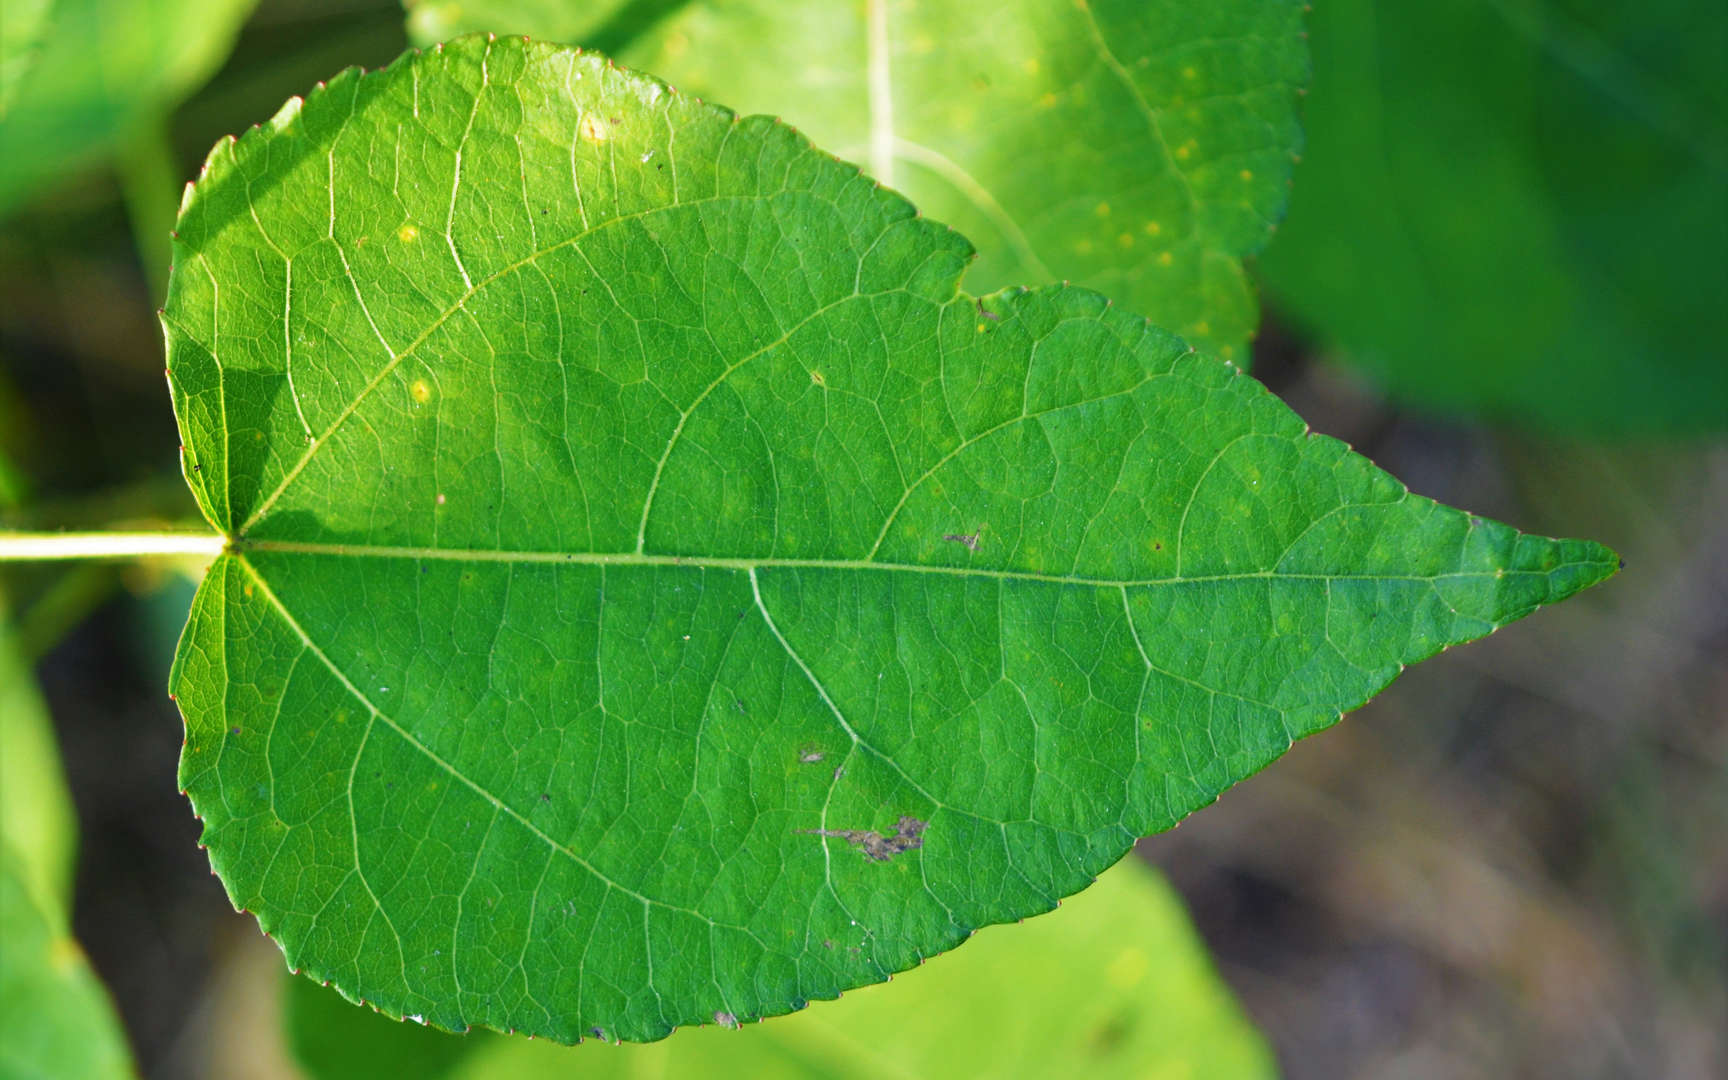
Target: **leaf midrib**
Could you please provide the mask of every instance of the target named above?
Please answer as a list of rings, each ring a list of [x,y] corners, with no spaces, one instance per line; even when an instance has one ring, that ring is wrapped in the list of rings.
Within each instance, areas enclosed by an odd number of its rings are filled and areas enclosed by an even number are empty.
[[[230,550],[241,555],[252,552],[391,559],[518,564],[556,564],[604,566],[678,567],[746,572],[768,569],[815,569],[935,574],[981,579],[1018,580],[1050,584],[1110,588],[1132,588],[1264,580],[1314,581],[1429,582],[1491,578],[1519,574],[1548,575],[1574,567],[1599,565],[1588,561],[1561,563],[1543,570],[1461,571],[1432,575],[1290,573],[1273,570],[1137,579],[1116,579],[981,567],[888,562],[866,559],[700,556],[630,552],[572,552],[471,549],[252,539],[232,542]]]

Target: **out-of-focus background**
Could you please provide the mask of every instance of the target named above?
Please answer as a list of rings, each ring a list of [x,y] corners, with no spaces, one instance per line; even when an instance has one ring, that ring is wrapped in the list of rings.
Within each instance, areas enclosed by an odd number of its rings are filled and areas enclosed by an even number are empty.
[[[1341,437],[1422,493],[1540,533],[1598,538],[1622,552],[1628,568],[1607,586],[1412,669],[1377,700],[1137,853],[1173,881],[1220,971],[1290,1077],[1728,1076],[1728,378],[1728,163],[1728,22],[1708,4],[1482,3],[1445,35],[1399,26],[1390,5],[1354,0],[1314,13],[1308,160],[1297,170],[1290,222],[1264,259],[1268,287],[1254,370],[1317,429]],[[0,129],[0,528],[162,527],[196,520],[178,465],[157,320],[177,191],[216,138],[245,128],[345,65],[384,65],[407,46],[402,6],[385,0],[266,0],[163,31],[148,16],[173,4],[63,0],[53,19],[100,22],[102,93],[80,106],[95,137]],[[163,686],[196,579],[195,565],[8,566],[0,577],[12,641],[34,668],[59,744],[80,831],[71,929],[111,994],[139,1071],[147,1077],[294,1076],[280,1023],[281,959],[211,877],[175,773],[182,728]],[[1507,56],[1498,76],[1475,76],[1451,46]],[[31,139],[58,141],[36,177]],[[82,60],[44,52],[69,81]],[[26,0],[4,0],[9,36]],[[1408,77],[1375,67],[1411,59]]]

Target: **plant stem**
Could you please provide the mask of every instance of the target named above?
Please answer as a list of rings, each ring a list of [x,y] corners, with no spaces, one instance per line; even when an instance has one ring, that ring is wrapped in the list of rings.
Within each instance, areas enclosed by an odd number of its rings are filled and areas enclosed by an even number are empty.
[[[52,533],[0,532],[0,561],[91,559],[131,559],[151,557],[197,555],[213,557],[221,553],[227,540],[220,535],[189,533]]]

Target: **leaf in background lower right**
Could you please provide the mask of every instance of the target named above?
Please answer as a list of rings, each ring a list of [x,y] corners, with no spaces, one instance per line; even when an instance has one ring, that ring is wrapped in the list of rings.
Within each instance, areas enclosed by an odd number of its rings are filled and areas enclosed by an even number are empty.
[[[788,1017],[738,1030],[704,1026],[651,1045],[564,1047],[479,1033],[461,1037],[396,1021],[353,1005],[302,978],[287,985],[287,1022],[292,1050],[313,1080],[361,1080],[388,1066],[430,1080],[547,1080],[576,1075],[588,1078],[655,1076],[712,1080],[865,1080],[880,1076],[969,1078],[1027,1076],[1110,1078],[1178,1075],[1192,1080],[1249,1080],[1277,1075],[1270,1053],[1215,972],[1174,891],[1151,869],[1130,856],[1052,914],[1017,927],[986,930],[966,948],[898,976],[891,986],[863,989]]]

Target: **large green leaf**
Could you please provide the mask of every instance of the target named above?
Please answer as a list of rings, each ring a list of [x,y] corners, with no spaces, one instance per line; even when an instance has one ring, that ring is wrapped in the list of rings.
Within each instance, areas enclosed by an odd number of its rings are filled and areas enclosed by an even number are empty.
[[[1292,216],[1262,261],[1269,286],[1299,319],[1312,325],[1393,392],[1423,407],[1464,411],[1546,428],[1618,433],[1728,427],[1728,145],[1728,80],[1723,63],[1728,5],[1669,0],[1613,5],[1567,0],[1476,0],[1438,4],[1336,0],[1317,6],[1314,19],[1315,81],[1306,116],[1309,146],[1298,174]]]
[[[762,0],[708,0],[679,4],[589,4],[541,0],[465,0],[421,5],[409,25],[426,45],[459,29],[517,33],[583,45],[640,21],[640,8],[672,10],[629,40],[620,56],[688,92],[747,111],[781,114],[819,144],[859,163],[933,217],[953,225],[978,245],[981,256],[968,281],[978,290],[1067,279],[1095,288],[1224,357],[1244,362],[1258,309],[1241,257],[1260,248],[1284,211],[1293,157],[1300,144],[1295,97],[1308,72],[1300,0],[1092,0],[1016,0],[984,10],[967,0],[790,5]]]
[[[226,56],[240,24],[255,0],[50,0],[47,5],[23,6],[39,20],[35,34],[7,28],[0,65],[0,215],[42,185],[128,134],[139,121],[172,104],[203,81]],[[14,0],[6,0],[6,23],[12,24]]]
[[[468,1080],[540,1080],[579,1074],[589,1078],[654,1076],[711,1080],[868,1080],[883,1076],[943,1078],[1180,1076],[1195,1080],[1244,1080],[1275,1075],[1270,1055],[1216,975],[1174,892],[1137,859],[1126,859],[1060,909],[1023,927],[985,931],[965,949],[897,977],[892,987],[863,991],[774,1023],[734,1030],[713,1026],[652,1045],[590,1055],[545,1043],[476,1034],[464,1037],[392,1021],[349,1004],[302,978],[289,988],[289,1030],[295,1052],[315,1080],[364,1080],[389,1073]]]
[[[1594,543],[1537,538],[1421,498],[1299,419],[1256,382],[1087,290],[1060,287],[972,296],[958,290],[967,242],[771,118],[737,118],[592,55],[510,39],[469,38],[365,76],[351,70],[236,143],[220,143],[184,206],[165,326],[186,473],[205,512],[232,543],[202,584],[171,678],[189,726],[182,771],[219,875],[301,968],[393,1013],[573,1038],[654,1039],[677,1025],[770,1016],[901,971],[994,923],[1047,911],[1119,858],[1139,835],[1170,826],[1444,645],[1477,637],[1613,573],[1615,556]]]

